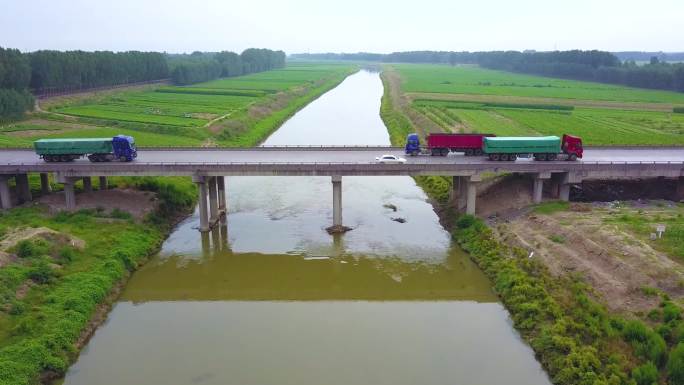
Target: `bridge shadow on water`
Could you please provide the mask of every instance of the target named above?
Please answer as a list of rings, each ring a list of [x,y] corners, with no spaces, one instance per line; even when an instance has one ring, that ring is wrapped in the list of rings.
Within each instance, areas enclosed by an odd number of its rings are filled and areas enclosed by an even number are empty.
[[[298,254],[266,254],[250,252],[234,253],[230,247],[226,222],[201,235],[201,256],[174,254],[156,257],[133,275],[122,296],[122,300],[137,303],[152,301],[217,301],[221,300],[272,301],[363,300],[379,301],[430,300],[465,300],[481,302],[496,302],[496,297],[491,290],[490,283],[471,261],[458,249],[451,250],[444,260],[438,262],[422,261],[409,261],[393,256],[346,254],[342,236],[334,236],[332,255],[310,256]]]

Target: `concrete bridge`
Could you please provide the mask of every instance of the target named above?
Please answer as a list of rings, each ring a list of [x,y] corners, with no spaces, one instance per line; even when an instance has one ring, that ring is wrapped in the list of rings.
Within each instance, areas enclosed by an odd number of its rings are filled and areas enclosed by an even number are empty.
[[[471,214],[475,213],[477,186],[488,173],[519,173],[532,175],[534,180],[532,187],[534,202],[541,202],[544,182],[553,184],[556,199],[569,200],[570,185],[591,179],[673,178],[677,180],[677,195],[684,200],[684,147],[586,148],[583,160],[575,162],[560,161],[542,162],[523,159],[513,162],[492,162],[483,157],[466,157],[461,154],[451,154],[446,157],[419,156],[407,158],[406,164],[377,164],[374,157],[384,154],[404,156],[401,147],[348,147],[286,146],[280,147],[237,148],[140,148],[138,160],[128,163],[92,163],[84,159],[66,163],[45,163],[31,149],[0,150],[0,202],[3,208],[11,207],[13,201],[9,186],[10,179],[15,178],[17,202],[31,201],[28,173],[40,173],[43,193],[49,192],[48,173],[54,173],[56,182],[64,184],[67,210],[76,208],[75,181],[83,180],[85,190],[91,189],[91,177],[100,177],[100,186],[106,186],[107,176],[190,176],[199,187],[200,229],[205,232],[216,222],[225,206],[224,176],[330,176],[333,187],[333,227],[342,227],[342,176],[360,176],[435,175],[452,177],[454,189],[452,194],[459,207]]]

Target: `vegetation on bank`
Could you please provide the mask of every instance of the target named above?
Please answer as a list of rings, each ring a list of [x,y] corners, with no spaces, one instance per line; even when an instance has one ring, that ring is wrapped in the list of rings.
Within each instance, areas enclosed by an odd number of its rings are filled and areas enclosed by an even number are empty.
[[[97,310],[106,300],[114,287],[159,247],[176,216],[188,212],[194,204],[196,192],[189,178],[118,178],[112,182],[155,192],[159,202],[158,209],[141,223],[134,222],[127,213],[115,210],[107,213],[102,210],[83,210],[72,213],[62,212],[53,215],[40,206],[15,208],[0,215],[0,233],[4,239],[32,228],[46,228],[55,232],[42,237],[36,236],[22,240],[5,252],[10,258],[10,263],[0,267],[0,376],[0,384],[33,384],[43,374],[62,375],[78,352],[77,343]]]
[[[530,258],[524,250],[505,246],[482,221],[471,216],[462,216],[454,224],[453,237],[489,277],[502,301],[509,311],[516,327],[533,348],[555,384],[626,384],[649,385],[667,382],[673,385],[684,384],[684,324],[681,307],[656,289],[646,288],[651,294],[661,296],[661,304],[641,320],[636,317],[611,314],[595,300],[591,288],[578,276],[552,277],[543,264],[535,258]]]

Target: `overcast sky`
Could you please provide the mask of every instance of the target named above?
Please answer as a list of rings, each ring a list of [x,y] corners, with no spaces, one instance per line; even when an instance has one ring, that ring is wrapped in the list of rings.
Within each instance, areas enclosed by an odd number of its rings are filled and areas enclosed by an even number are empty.
[[[0,0],[0,46],[18,48],[26,52],[39,49],[132,50],[179,52],[232,50],[239,52],[248,47],[282,49],[288,53],[309,52],[386,52],[413,50],[491,50],[512,49],[561,50],[574,49],[684,51],[684,0],[391,0],[346,0],[330,1],[296,0]]]

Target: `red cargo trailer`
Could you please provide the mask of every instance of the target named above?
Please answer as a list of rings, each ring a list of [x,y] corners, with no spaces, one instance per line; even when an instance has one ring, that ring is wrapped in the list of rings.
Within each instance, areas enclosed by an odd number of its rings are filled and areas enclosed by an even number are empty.
[[[427,148],[431,155],[445,156],[450,152],[464,152],[466,156],[478,155],[476,156],[483,155],[483,137],[493,137],[493,134],[467,134],[445,133],[430,133],[427,138]]]

